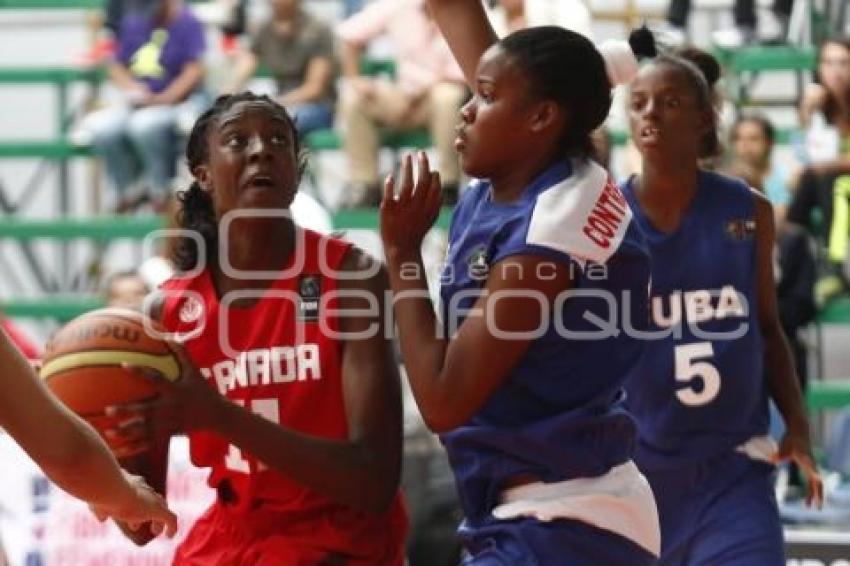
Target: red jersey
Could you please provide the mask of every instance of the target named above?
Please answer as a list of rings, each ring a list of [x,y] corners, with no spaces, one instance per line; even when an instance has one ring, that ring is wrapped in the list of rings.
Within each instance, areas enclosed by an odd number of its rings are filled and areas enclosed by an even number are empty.
[[[337,285],[336,273],[351,244],[301,229],[303,252],[296,253],[282,272],[250,307],[227,308],[235,297],[218,297],[208,268],[193,278],[174,278],[163,285],[165,295],[162,322],[169,331],[192,336],[183,342],[188,355],[208,383],[227,398],[284,427],[307,434],[341,440],[349,437],[342,385],[342,342],[331,337],[338,328],[334,295]],[[278,473],[213,433],[190,433],[192,461],[195,465],[212,468],[208,483],[215,489],[226,487],[232,498],[226,503],[231,512],[248,513],[258,509],[278,516],[276,528],[306,544],[364,558],[390,556],[388,549],[403,551],[407,519],[399,496],[388,513],[379,516],[353,510]]]

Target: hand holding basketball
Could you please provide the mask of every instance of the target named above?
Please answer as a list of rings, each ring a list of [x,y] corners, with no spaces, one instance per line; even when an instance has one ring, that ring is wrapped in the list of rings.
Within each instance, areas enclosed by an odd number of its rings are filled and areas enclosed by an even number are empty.
[[[405,156],[399,180],[400,190],[398,197],[395,196],[395,181],[392,175],[388,176],[385,182],[383,198],[380,209],[380,230],[385,252],[388,256],[400,253],[419,252],[423,239],[434,224],[439,215],[442,198],[439,173],[431,172],[427,156],[423,151],[418,154],[418,174],[414,180],[412,158],[409,154]]]
[[[155,491],[140,477],[124,472],[128,485],[128,497],[121,505],[90,505],[90,509],[101,522],[109,518],[126,523],[134,530],[143,524],[149,522],[151,530],[156,536],[163,533],[169,538],[173,537],[177,529],[177,520],[175,515],[168,509],[164,498]]]
[[[116,457],[123,459],[142,453],[150,447],[151,437],[135,438],[129,443],[120,435],[111,435],[106,431],[134,426],[135,421],[107,412],[107,406],[145,405],[158,397],[160,392],[156,384],[123,369],[122,364],[129,362],[139,366],[154,368],[169,379],[177,379],[180,371],[179,363],[170,346],[163,338],[161,327],[140,313],[128,309],[108,308],[89,312],[69,322],[58,331],[47,345],[40,373],[48,388],[68,407],[95,427],[105,439]]]
[[[152,402],[134,406],[114,407],[110,408],[110,412],[122,415],[128,426],[116,428],[115,432],[127,438],[153,428],[156,435],[160,432],[176,433],[208,428],[209,423],[214,421],[218,413],[217,409],[224,399],[213,388],[208,385],[191,362],[180,344],[170,342],[169,346],[178,362],[179,367],[178,378],[174,380],[167,374],[156,368],[128,363],[122,364],[122,368],[130,373],[148,381],[160,392],[159,397]]]

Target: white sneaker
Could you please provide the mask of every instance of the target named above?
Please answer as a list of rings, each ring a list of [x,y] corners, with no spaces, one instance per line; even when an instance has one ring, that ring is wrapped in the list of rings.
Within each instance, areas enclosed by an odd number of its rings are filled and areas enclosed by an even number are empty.
[[[746,28],[733,27],[731,28],[718,30],[712,33],[712,41],[714,45],[723,49],[736,49],[753,42],[755,38],[755,34],[752,29]]]
[[[81,147],[88,146],[92,144],[94,137],[92,131],[83,126],[77,126],[68,133],[68,140],[71,145]]]
[[[656,27],[651,27],[651,30],[656,39],[657,43],[668,48],[675,48],[683,46],[687,41],[687,36],[684,28],[673,25],[666,21],[665,23]]]

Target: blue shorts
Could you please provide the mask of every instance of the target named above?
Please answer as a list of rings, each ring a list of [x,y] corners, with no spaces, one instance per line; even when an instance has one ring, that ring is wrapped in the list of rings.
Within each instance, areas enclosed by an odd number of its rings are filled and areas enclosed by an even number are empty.
[[[548,522],[542,522],[532,518],[506,521],[494,520],[473,527],[467,520],[460,526],[459,533],[467,554],[461,566],[597,566],[601,565],[648,566],[655,563],[656,557],[640,546],[626,538],[579,521],[565,519]]]
[[[658,471],[642,470],[653,490],[658,508],[661,531],[662,554],[658,564],[664,566],[721,564],[725,566],[780,566],[785,564],[783,535],[773,485],[774,467],[766,463],[755,461],[741,454],[732,452],[704,462]]]

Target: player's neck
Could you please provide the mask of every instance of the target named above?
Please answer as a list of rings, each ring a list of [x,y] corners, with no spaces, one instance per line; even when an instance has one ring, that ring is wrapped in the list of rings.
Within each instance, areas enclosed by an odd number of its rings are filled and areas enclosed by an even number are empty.
[[[489,179],[492,187],[492,201],[500,203],[512,203],[519,200],[526,188],[538,177],[558,161],[566,158],[559,154],[551,152],[547,155],[541,152],[529,152],[530,155],[539,155],[543,156],[524,163],[514,164],[505,170],[503,174],[492,175]]]
[[[693,161],[689,167],[678,168],[666,166],[660,167],[644,161],[642,174],[635,180],[636,186],[636,195],[642,208],[652,224],[658,229],[665,232],[674,231],[680,224],[696,193],[698,178],[698,169]]]
[[[671,204],[689,202],[696,190],[698,169],[696,162],[677,164],[664,163],[660,164],[644,161],[639,183],[641,192],[646,199],[661,202],[666,202]]]
[[[226,252],[231,269],[246,271],[280,271],[286,266],[295,247],[295,227],[291,221],[282,222],[278,219],[250,219],[250,225],[242,225],[235,221],[230,228],[226,243],[227,247]],[[265,289],[272,283],[269,279],[255,280],[237,276],[232,278],[222,270],[220,265],[213,271],[218,291],[222,293],[238,289]]]

